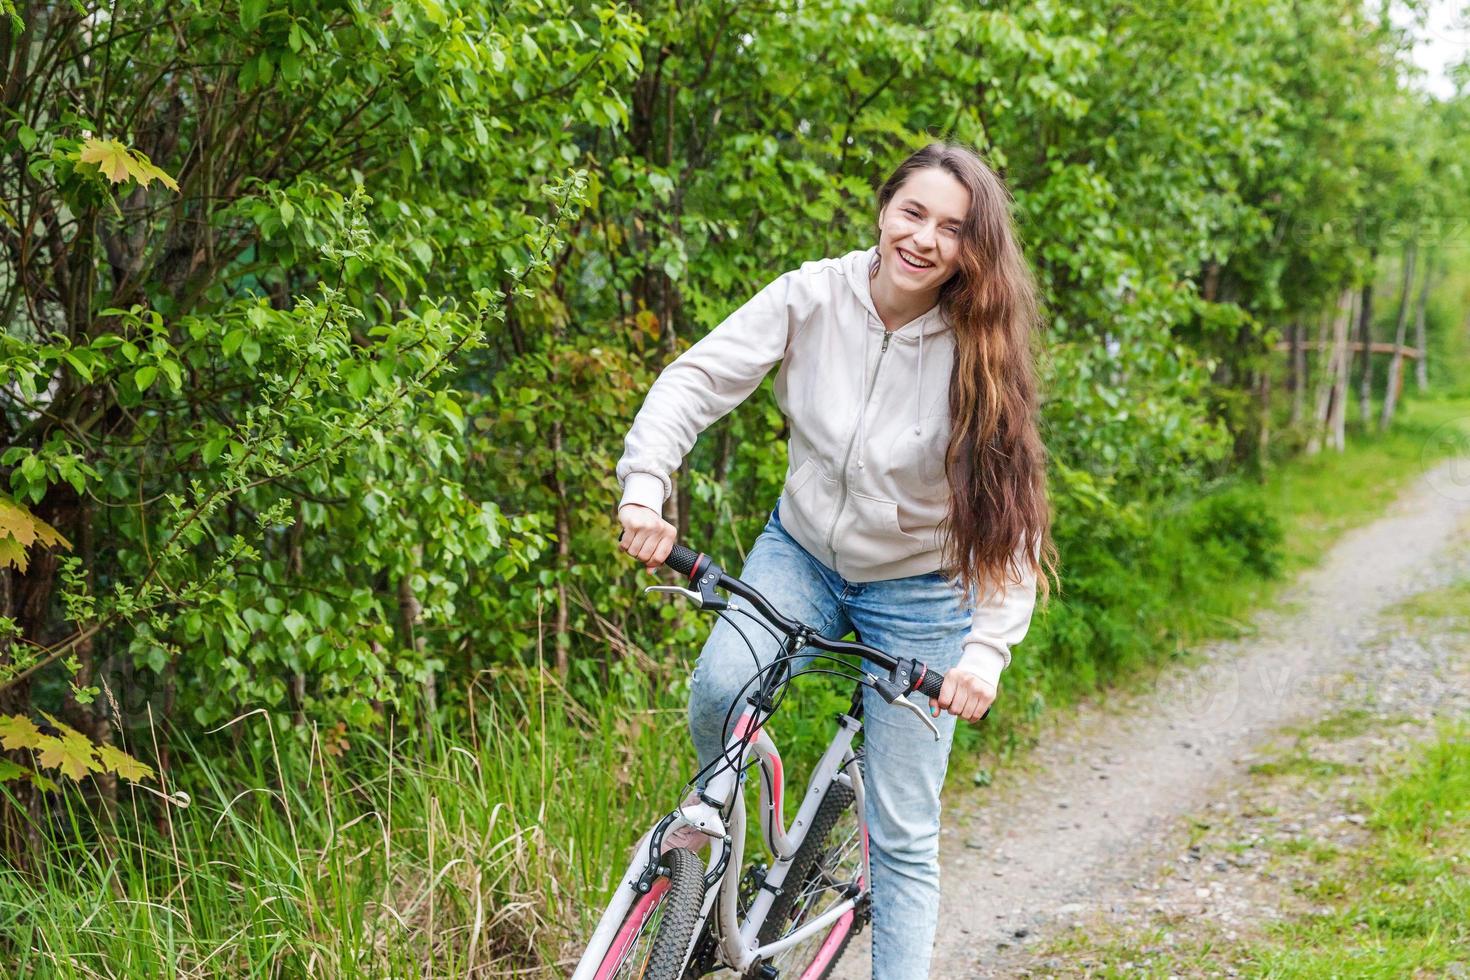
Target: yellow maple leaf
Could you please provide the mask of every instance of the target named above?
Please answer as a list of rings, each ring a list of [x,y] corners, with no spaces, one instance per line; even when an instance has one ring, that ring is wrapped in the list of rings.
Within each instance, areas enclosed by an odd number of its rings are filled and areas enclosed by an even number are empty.
[[[13,565],[23,573],[29,564],[25,550],[38,540],[45,546],[61,545],[67,549],[71,549],[71,543],[51,525],[33,515],[25,506],[0,496],[0,566]]]
[[[38,763],[47,768],[56,768],[73,779],[80,779],[88,773],[101,769],[94,756],[92,743],[79,733],[72,730],[63,737],[40,735],[36,747]]]
[[[6,537],[0,537],[0,568],[10,565],[15,567],[23,575],[28,569],[28,559],[25,548],[14,538]]]
[[[79,160],[83,163],[95,164],[104,176],[115,183],[122,183],[129,178],[127,147],[115,140],[100,140],[90,137],[84,141]]]
[[[113,183],[122,183],[130,179],[136,180],[141,186],[146,187],[156,179],[177,192],[179,188],[176,180],[154,164],[147,155],[128,147],[116,140],[101,140],[94,138],[86,138],[78,158],[80,162],[96,165],[101,173]]]
[[[16,539],[24,546],[29,546],[37,539],[49,546],[61,543],[68,549],[72,546],[69,541],[48,523],[36,517],[24,506],[0,496],[0,538],[7,534]]]
[[[21,715],[0,716],[0,746],[9,750],[35,747],[41,735],[39,731],[29,718]]]
[[[102,767],[115,773],[123,778],[133,782],[138,782],[152,777],[154,773],[150,767],[117,748],[106,744],[99,744],[96,748]]]

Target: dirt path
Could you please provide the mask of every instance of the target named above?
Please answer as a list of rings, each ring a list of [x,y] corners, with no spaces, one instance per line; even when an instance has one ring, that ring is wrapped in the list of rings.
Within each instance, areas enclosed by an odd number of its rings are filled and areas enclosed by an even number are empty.
[[[932,976],[938,979],[1015,976],[1030,958],[1026,948],[1057,936],[1084,917],[1135,903],[1141,874],[1178,854],[1178,828],[1186,816],[1204,811],[1239,787],[1251,763],[1284,725],[1307,723],[1357,703],[1387,678],[1431,697],[1446,684],[1441,673],[1374,658],[1380,613],[1395,602],[1441,584],[1465,561],[1461,542],[1470,516],[1470,487],[1464,480],[1467,461],[1453,461],[1427,472],[1378,521],[1345,534],[1318,567],[1292,584],[1280,610],[1255,617],[1255,635],[1206,648],[1199,667],[1167,672],[1152,690],[1083,709],[1032,754],[1030,772],[1002,772],[984,793],[958,793],[948,797],[941,857],[944,894]],[[855,980],[868,977],[868,950],[854,946],[840,975]]]

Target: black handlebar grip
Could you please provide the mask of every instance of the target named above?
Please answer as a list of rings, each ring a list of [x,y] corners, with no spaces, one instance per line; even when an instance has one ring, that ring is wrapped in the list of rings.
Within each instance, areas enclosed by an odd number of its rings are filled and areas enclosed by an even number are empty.
[[[927,669],[922,675],[917,690],[926,697],[938,697],[942,688],[944,677],[941,672],[931,669]]]
[[[699,558],[698,553],[680,545],[675,544],[664,564],[687,577],[692,573]]]

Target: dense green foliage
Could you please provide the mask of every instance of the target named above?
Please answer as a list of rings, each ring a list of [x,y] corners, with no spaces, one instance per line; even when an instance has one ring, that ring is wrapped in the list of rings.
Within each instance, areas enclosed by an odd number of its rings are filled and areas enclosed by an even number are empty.
[[[908,150],[938,135],[973,143],[1004,173],[1046,298],[1045,408],[1064,592],[1021,653],[1002,697],[1030,711],[1141,664],[1211,585],[1274,571],[1281,530],[1246,497],[1208,495],[1221,478],[1268,468],[1325,429],[1315,413],[1293,415],[1277,341],[1292,324],[1315,326],[1368,282],[1379,286],[1369,325],[1381,341],[1454,265],[1470,99],[1430,101],[1405,84],[1405,38],[1348,0],[1082,6],[869,0],[688,5],[550,0],[204,4],[197,10],[143,3],[22,5],[0,23],[5,153],[1,161],[0,488],[26,516],[0,525],[0,716],[56,715],[103,747],[116,743],[168,773],[174,751],[193,761],[260,757],[268,735],[296,746],[320,731],[326,753],[382,757],[455,728],[512,741],[527,730],[472,705],[477,696],[508,710],[552,666],[560,726],[621,737],[600,698],[625,708],[659,688],[678,703],[683,665],[707,625],[686,611],[642,600],[643,575],[613,551],[614,466],[623,432],[657,369],[769,280],[802,261],[870,245],[875,186]],[[780,415],[762,392],[704,437],[679,478],[669,513],[688,542],[738,564],[785,476]],[[36,761],[12,744],[6,844],[28,864],[61,816],[54,791],[16,780]],[[1425,314],[1432,379],[1451,382],[1465,296],[1441,289]],[[101,773],[86,799],[113,809],[117,788]],[[516,767],[530,757],[477,751],[481,763]],[[1296,392],[1327,378],[1314,354]],[[519,795],[515,820],[537,821],[533,798]],[[1380,356],[1370,402],[1391,384]]]

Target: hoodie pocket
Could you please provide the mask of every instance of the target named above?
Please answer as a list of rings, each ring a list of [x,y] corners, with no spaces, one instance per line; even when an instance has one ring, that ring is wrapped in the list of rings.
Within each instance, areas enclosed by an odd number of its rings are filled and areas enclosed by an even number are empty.
[[[814,460],[809,457],[787,478],[784,489],[785,493],[793,499],[817,469]]]
[[[821,553],[825,548],[827,527],[822,515],[830,514],[836,495],[835,487],[825,478],[815,460],[809,457],[788,478],[780,501],[780,520],[783,527],[810,552]]]
[[[899,524],[897,504],[893,501],[869,496],[849,490],[847,517],[839,528],[838,549],[851,562],[867,567],[887,565],[932,550],[932,544],[924,538],[909,533]]]

